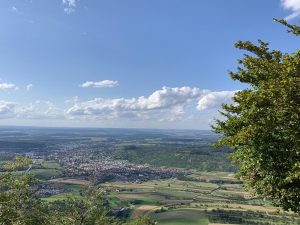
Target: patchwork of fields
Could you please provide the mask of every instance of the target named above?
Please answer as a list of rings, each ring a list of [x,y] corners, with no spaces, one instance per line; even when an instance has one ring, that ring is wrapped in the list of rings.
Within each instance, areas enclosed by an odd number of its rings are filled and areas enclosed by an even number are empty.
[[[293,213],[285,212],[271,205],[270,202],[251,196],[244,188],[242,183],[235,179],[234,173],[228,172],[203,172],[195,170],[185,170],[189,175],[185,178],[188,180],[180,180],[175,178],[162,180],[153,180],[145,182],[106,182],[100,186],[107,190],[109,202],[112,208],[130,208],[130,218],[135,218],[146,214],[156,220],[158,225],[203,225],[240,224],[300,224],[300,218]],[[69,196],[79,196],[79,192],[90,182],[86,180],[66,177],[60,177],[61,173],[59,165],[54,163],[48,163],[43,165],[45,169],[34,169],[30,172],[38,178],[51,185],[57,186],[64,189],[64,192],[43,198],[44,200],[49,201],[63,200]]]
[[[141,183],[113,182],[102,185],[109,190],[111,199],[114,199],[115,206],[122,207],[126,206],[132,209],[131,217],[136,217],[142,215],[149,215],[159,223],[156,224],[169,225],[229,224],[300,224],[300,218],[293,214],[281,211],[280,209],[273,206],[267,201],[250,196],[249,193],[245,192],[242,184],[234,178],[234,174],[219,172],[214,173],[191,171],[191,177],[197,177],[199,181],[183,181],[175,179],[152,181]]]
[[[46,201],[63,200],[70,196],[81,198],[81,192],[92,179],[106,190],[109,206],[115,211],[126,209],[126,213],[120,216],[119,219],[135,218],[142,215],[148,215],[160,225],[198,225],[245,224],[249,225],[274,224],[300,224],[300,217],[290,212],[284,212],[270,204],[270,201],[265,201],[246,192],[241,181],[235,179],[236,168],[232,166],[228,157],[233,152],[228,149],[216,149],[211,146],[219,137],[207,131],[190,131],[126,130],[122,129],[84,130],[38,129],[26,130],[20,129],[18,134],[14,129],[5,129],[0,132],[0,164],[8,160],[12,160],[16,154],[26,155],[36,161],[29,172],[41,182],[38,188],[39,196]],[[76,170],[81,166],[84,170]],[[22,173],[25,171],[19,171],[15,173]]]

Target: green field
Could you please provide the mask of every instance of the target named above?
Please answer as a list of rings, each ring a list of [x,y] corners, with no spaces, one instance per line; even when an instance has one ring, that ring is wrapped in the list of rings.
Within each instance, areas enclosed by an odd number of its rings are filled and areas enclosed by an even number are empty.
[[[177,209],[179,210],[174,210],[165,212],[163,213],[159,213],[153,216],[154,219],[157,220],[159,225],[199,225],[207,225],[209,222],[208,218],[206,218],[205,214],[202,213],[196,210],[187,210]]]
[[[34,169],[30,171],[32,175],[39,179],[44,180],[52,179],[56,177],[58,177],[62,175],[62,172],[60,170],[54,169],[50,169],[46,168],[48,169]]]
[[[158,225],[207,225],[209,223],[208,219],[204,219],[200,218],[199,219],[193,218],[169,218],[167,219],[163,219],[158,222]]]

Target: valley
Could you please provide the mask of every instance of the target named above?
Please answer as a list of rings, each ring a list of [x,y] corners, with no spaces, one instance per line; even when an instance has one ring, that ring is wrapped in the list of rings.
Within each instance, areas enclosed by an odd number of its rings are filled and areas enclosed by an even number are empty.
[[[300,220],[294,213],[284,212],[271,204],[268,200],[258,198],[245,191],[243,183],[235,178],[236,168],[231,165],[229,159],[231,149],[216,149],[211,146],[218,136],[208,131],[152,130],[118,129],[48,129],[44,128],[24,129],[2,128],[0,142],[1,162],[12,159],[16,155],[24,155],[31,158],[34,162],[29,173],[41,181],[37,193],[45,201],[52,202],[65,199],[69,196],[80,196],[80,192],[88,185],[95,184],[105,190],[112,214],[117,217],[123,219],[136,218],[143,215],[148,215],[159,224],[165,225],[228,224],[299,224]]]

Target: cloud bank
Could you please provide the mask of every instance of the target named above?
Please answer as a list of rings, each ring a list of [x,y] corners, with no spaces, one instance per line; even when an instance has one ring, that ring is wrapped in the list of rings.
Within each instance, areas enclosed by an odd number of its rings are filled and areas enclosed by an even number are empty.
[[[23,104],[11,102],[0,101],[0,119],[16,118],[25,121],[65,121],[72,120],[75,122],[89,123],[93,126],[104,124],[109,124],[112,126],[121,126],[125,124],[129,127],[133,126],[152,127],[167,127],[165,126],[176,127],[180,124],[185,126],[189,123],[189,127],[206,126],[217,114],[217,110],[222,103],[231,103],[233,95],[238,91],[223,91],[215,92],[195,87],[184,86],[182,87],[167,87],[165,86],[160,89],[153,92],[147,96],[143,96],[130,98],[102,98],[100,97],[88,100],[82,101],[77,97],[65,101],[66,106],[57,107],[55,104],[49,101],[36,101],[31,103]],[[6,88],[8,87],[13,88],[12,85],[1,85]],[[32,87],[29,83],[27,90]],[[94,82],[92,86],[99,82]]]
[[[134,98],[128,99],[124,98],[110,99],[96,98],[92,100],[84,102],[78,102],[73,106],[65,112],[71,115],[110,115],[122,113],[143,112],[157,110],[173,109],[172,108],[180,105],[183,106],[190,101],[199,97],[207,91],[203,91],[197,88],[186,87],[176,88],[164,87],[160,90],[157,90],[147,97],[142,96],[138,98]]]
[[[70,108],[65,111],[67,117],[74,119],[78,118],[93,119],[110,119],[125,118],[146,120],[153,119],[157,119],[163,121],[171,121],[178,120],[189,117],[189,114],[197,109],[200,111],[204,111],[208,109],[217,108],[223,103],[230,103],[231,99],[236,91],[230,91],[212,92],[208,90],[190,87],[176,87],[172,88],[163,86],[162,89],[155,91],[147,97],[143,96],[136,98],[117,98],[113,99],[97,98],[87,101],[80,102],[78,99]]]

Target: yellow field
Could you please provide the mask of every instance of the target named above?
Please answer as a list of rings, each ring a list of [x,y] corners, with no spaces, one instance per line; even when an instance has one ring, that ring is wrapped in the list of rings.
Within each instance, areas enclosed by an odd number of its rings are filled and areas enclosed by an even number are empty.
[[[136,218],[140,216],[144,215],[159,209],[162,207],[159,206],[147,205],[143,205],[141,206],[136,208],[133,212],[131,216],[131,218]]]
[[[86,185],[88,185],[90,182],[86,180],[77,179],[69,178],[59,178],[55,179],[52,179],[48,181],[55,183],[70,184]]]

